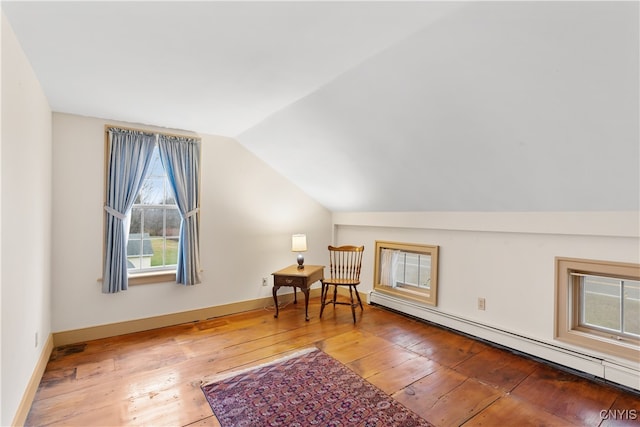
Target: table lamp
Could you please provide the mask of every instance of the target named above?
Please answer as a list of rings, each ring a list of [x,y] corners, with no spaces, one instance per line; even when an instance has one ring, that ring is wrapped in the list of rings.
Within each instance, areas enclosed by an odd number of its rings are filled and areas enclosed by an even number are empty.
[[[297,269],[304,269],[304,258],[301,252],[307,251],[307,247],[306,236],[305,234],[294,234],[292,237],[292,252],[298,252],[297,261],[298,265]]]

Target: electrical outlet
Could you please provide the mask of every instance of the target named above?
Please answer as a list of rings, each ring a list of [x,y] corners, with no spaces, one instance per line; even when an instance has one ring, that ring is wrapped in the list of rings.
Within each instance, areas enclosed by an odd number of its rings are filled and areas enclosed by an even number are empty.
[[[486,308],[486,303],[485,298],[478,298],[477,304],[478,308],[478,310],[480,310],[484,311]]]
[[[266,287],[268,284],[267,278],[265,277],[263,277],[262,280],[262,286]]]
[[[35,346],[37,349],[38,345],[38,334],[39,333],[35,332]]]

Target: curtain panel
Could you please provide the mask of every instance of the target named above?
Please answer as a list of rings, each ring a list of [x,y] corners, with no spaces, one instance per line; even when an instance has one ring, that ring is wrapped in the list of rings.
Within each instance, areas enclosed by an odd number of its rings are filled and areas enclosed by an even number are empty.
[[[201,145],[200,140],[186,137],[182,137],[160,134],[158,138],[158,146],[161,160],[167,174],[168,180],[173,191],[181,218],[176,275],[176,282],[185,285],[194,285],[200,283],[199,228],[200,192],[200,153]]]
[[[128,289],[127,245],[128,229],[126,220],[149,168],[153,151],[156,143],[156,134],[116,128],[108,128],[108,135],[109,144],[108,153],[106,202],[104,208],[106,212],[105,239],[105,254],[102,289],[102,293],[115,293]]]
[[[382,248],[380,258],[380,285],[396,288],[397,284],[396,277],[399,257],[401,250],[388,249]]]

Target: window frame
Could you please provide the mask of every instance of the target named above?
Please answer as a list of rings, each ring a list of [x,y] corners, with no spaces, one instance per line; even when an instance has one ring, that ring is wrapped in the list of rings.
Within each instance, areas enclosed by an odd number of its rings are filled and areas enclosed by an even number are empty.
[[[613,335],[622,340],[628,340],[640,342],[640,334],[635,334],[626,330],[626,316],[628,308],[628,299],[625,293],[630,282],[638,282],[637,280],[633,280],[626,277],[614,277],[601,275],[577,273],[570,273],[570,285],[574,293],[579,291],[579,298],[574,309],[577,310],[576,329],[595,332],[599,332],[605,335]],[[619,310],[616,320],[620,323],[616,329],[602,325],[590,324],[585,311],[588,290],[584,289],[587,278],[602,279],[618,282],[614,284],[612,283],[601,282],[602,285],[611,286],[616,286],[618,292],[617,303]]]
[[[435,245],[382,241],[376,240],[375,245],[374,282],[374,290],[425,304],[432,306],[437,306],[438,280],[438,259],[439,247]],[[382,253],[383,249],[398,250],[404,252],[430,256],[431,262],[430,269],[429,288],[426,288],[409,284],[405,284],[394,287],[382,284]]]
[[[581,317],[581,300],[583,296],[580,290],[580,284],[579,275],[596,276],[640,281],[640,264],[572,258],[556,257],[555,262],[555,279],[556,285],[554,333],[554,339],[580,347],[596,350],[609,355],[637,361],[640,350],[640,340],[630,336],[583,325]]]

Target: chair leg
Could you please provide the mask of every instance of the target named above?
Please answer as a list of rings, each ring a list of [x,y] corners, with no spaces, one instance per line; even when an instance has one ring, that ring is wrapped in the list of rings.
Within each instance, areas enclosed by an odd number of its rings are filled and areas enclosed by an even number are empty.
[[[361,311],[363,311],[363,305],[356,286],[352,285],[348,285],[349,287],[350,299],[350,303],[344,302],[337,302],[337,295],[338,285],[334,285],[333,292],[333,299],[327,302],[326,300],[330,291],[330,286],[332,285],[322,283],[321,296],[321,308],[319,317],[321,318],[325,308],[327,304],[332,304],[335,311],[335,304],[345,304],[351,306],[352,315],[354,323],[356,323],[356,318],[355,307],[360,306]],[[355,291],[357,303],[353,295]]]
[[[362,311],[363,311],[363,305],[361,301],[361,299],[357,290],[357,287],[354,287],[354,288],[359,305]]]
[[[322,283],[321,294],[321,308],[319,318],[321,318],[326,304],[326,297],[328,290],[328,288],[329,286]]]
[[[355,304],[354,305],[353,292],[353,286],[349,286],[350,297],[351,305],[350,303],[353,319],[354,324],[356,323]]]

